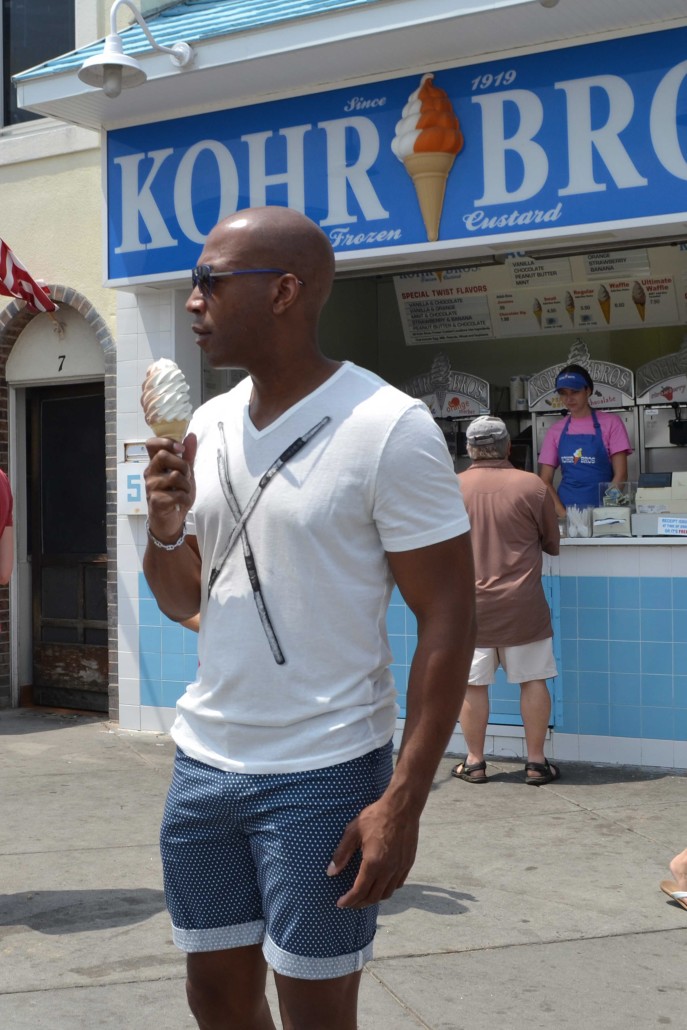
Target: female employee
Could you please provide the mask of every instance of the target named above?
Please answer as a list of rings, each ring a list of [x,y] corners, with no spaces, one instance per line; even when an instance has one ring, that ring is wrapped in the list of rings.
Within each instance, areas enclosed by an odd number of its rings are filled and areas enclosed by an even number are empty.
[[[598,485],[603,482],[616,486],[627,479],[627,455],[633,452],[624,423],[618,416],[611,413],[592,409],[589,402],[594,386],[589,372],[580,365],[572,364],[563,368],[556,378],[556,389],[569,415],[548,430],[539,455],[539,474],[551,493],[559,516],[565,515],[567,506],[595,507],[600,504]],[[554,473],[559,464],[561,468],[561,479],[557,493],[553,486]]]

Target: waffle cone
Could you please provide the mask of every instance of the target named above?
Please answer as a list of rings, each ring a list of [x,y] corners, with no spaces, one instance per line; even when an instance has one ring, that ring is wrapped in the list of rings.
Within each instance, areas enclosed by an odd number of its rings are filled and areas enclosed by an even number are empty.
[[[636,309],[642,321],[646,320],[645,319],[646,304],[644,303],[635,302]]]
[[[169,438],[178,442],[182,442],[186,434],[189,423],[188,420],[172,420],[152,423],[150,426],[155,436]]]
[[[610,311],[611,303],[610,299],[599,301],[603,316],[607,324],[610,323]]]
[[[455,159],[455,154],[439,152],[414,153],[405,158],[404,165],[413,182],[416,192],[427,235],[428,241],[432,242],[437,240],[444,199],[447,178]]]

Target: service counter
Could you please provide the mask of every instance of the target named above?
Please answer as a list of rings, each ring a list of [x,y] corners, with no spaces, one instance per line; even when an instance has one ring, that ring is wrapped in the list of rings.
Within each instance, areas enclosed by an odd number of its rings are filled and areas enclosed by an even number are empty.
[[[552,726],[546,748],[552,758],[687,769],[687,540],[681,537],[561,539],[560,556],[544,558],[543,581],[552,612],[555,654],[560,675],[549,683],[552,694]],[[488,754],[521,757],[525,752],[522,726],[519,716],[519,689],[500,678],[491,689],[492,713],[487,738]],[[413,620],[396,591],[390,608],[389,627],[395,659],[394,671],[402,695],[409,665],[413,650]],[[458,726],[450,745],[451,753],[461,753],[464,745]]]

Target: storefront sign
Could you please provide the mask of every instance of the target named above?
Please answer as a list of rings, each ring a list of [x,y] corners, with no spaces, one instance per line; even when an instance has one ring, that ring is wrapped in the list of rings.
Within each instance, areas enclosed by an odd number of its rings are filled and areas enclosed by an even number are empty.
[[[626,227],[658,218],[687,219],[687,28],[678,28],[429,73],[111,131],[107,138],[108,274],[110,283],[158,276],[192,268],[213,223],[247,205],[282,204],[302,210],[324,229],[338,254],[431,249],[431,241],[508,244],[544,231],[597,228],[600,223]]]
[[[441,352],[434,358],[430,370],[415,377],[403,384],[401,388],[409,395],[423,400],[434,417],[439,417],[455,419],[472,417],[489,412],[490,396],[489,385],[487,381],[468,373],[452,369],[449,356],[446,352]]]
[[[591,406],[599,409],[634,406],[635,389],[633,375],[630,369],[613,363],[591,359],[587,344],[579,340],[574,343],[569,352],[567,361],[548,367],[533,375],[529,378],[528,401],[530,410],[539,411],[560,410],[563,406],[561,400],[556,391],[555,384],[557,375],[566,364],[578,364],[587,369],[594,383],[594,389],[590,399]]]

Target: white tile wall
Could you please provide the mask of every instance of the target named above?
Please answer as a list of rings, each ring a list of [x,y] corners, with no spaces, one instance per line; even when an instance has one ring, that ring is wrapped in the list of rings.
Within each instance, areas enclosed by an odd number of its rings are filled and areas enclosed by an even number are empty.
[[[674,741],[674,768],[681,770],[687,770],[687,741]]]
[[[639,573],[642,576],[653,577],[668,577],[672,576],[672,557],[673,549],[668,546],[665,547],[655,546],[650,548],[639,548],[640,559],[639,564]]]
[[[673,741],[658,740],[642,740],[641,745],[641,758],[639,759],[642,765],[665,767],[670,768],[674,768],[674,745]]]
[[[176,709],[160,708],[149,706],[141,706],[140,711],[140,729],[150,731],[168,733],[172,726],[176,716]]]
[[[641,740],[637,738],[621,737],[609,737],[607,745],[608,749],[606,761],[621,764],[637,765],[641,754]]]
[[[579,745],[580,739],[577,734],[566,734],[554,732],[552,743],[552,753],[551,758],[563,761],[579,761],[580,757],[580,750]]]
[[[121,706],[132,707],[140,705],[140,689],[138,677],[131,678],[121,675],[122,670],[120,661],[119,694]]]
[[[141,730],[141,708],[137,705],[125,705],[121,704],[119,710],[119,724],[122,729],[137,730]]]

